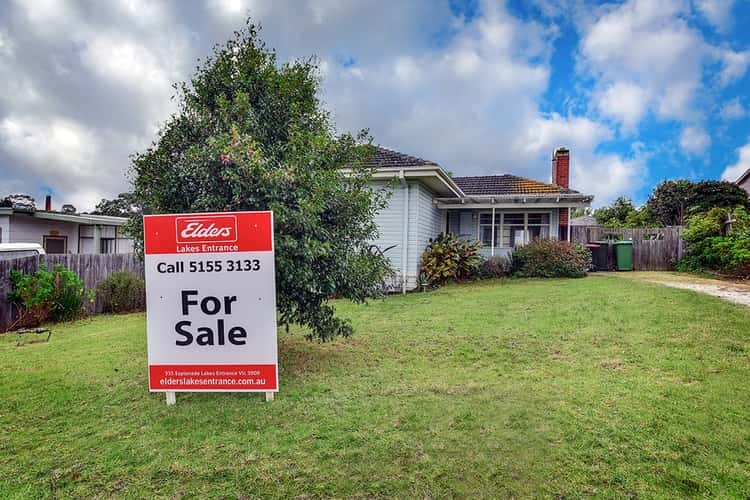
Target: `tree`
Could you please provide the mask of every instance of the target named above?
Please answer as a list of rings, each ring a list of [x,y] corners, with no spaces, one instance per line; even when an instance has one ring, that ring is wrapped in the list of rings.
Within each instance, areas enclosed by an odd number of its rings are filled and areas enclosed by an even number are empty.
[[[731,182],[724,181],[706,180],[694,184],[692,195],[690,202],[690,210],[694,213],[704,213],[713,208],[732,208],[740,206],[746,208],[750,208],[750,200],[746,191],[739,186]]]
[[[654,189],[647,203],[665,226],[684,225],[688,208],[693,198],[693,183],[687,180],[668,180],[661,183]]]
[[[626,219],[630,213],[636,211],[632,201],[628,197],[621,196],[610,206],[606,207],[602,207],[594,211],[594,216],[600,224],[612,227],[620,227],[625,224]]]
[[[665,225],[685,225],[687,215],[703,214],[716,207],[723,208],[741,207],[750,208],[750,200],[747,193],[740,187],[730,182],[709,180],[695,183],[687,180],[678,180],[674,181],[664,181],[657,186],[648,201],[649,205]]]
[[[139,214],[143,212],[143,208],[132,192],[127,193],[121,193],[115,198],[111,200],[105,199],[103,198],[100,203],[97,204],[92,214],[99,215],[105,215],[123,217],[129,217],[134,214]]]
[[[281,324],[297,323],[311,328],[308,337],[324,340],[351,333],[351,324],[335,316],[328,299],[334,295],[360,302],[378,294],[390,269],[385,258],[370,252],[368,242],[378,234],[373,215],[385,206],[386,196],[370,187],[371,170],[363,167],[363,160],[374,153],[366,135],[336,135],[328,114],[322,110],[317,96],[319,88],[318,70],[314,58],[278,66],[275,53],[264,45],[250,21],[246,27],[225,44],[215,47],[213,55],[199,67],[190,82],[177,85],[178,112],[168,121],[151,147],[133,157],[132,172],[135,198],[154,213],[247,210],[274,210],[278,316]]]

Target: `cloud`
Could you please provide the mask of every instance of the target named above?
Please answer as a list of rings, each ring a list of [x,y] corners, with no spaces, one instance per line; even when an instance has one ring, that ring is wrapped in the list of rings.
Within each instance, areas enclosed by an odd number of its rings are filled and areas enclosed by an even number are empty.
[[[656,2],[649,0],[629,0],[619,5],[595,9],[578,23],[581,34],[580,64],[581,70],[595,75],[594,102],[601,115],[621,123],[627,131],[632,131],[650,109],[659,120],[690,121],[701,118],[703,114],[696,102],[699,92],[704,86],[704,78],[717,62],[721,65],[716,80],[718,85],[726,86],[738,80],[745,74],[750,63],[750,52],[719,48],[708,43],[702,33],[689,22],[690,3],[680,0],[667,0]],[[702,2],[702,8],[716,16],[720,11],[719,6],[711,2]]]
[[[727,120],[732,120],[742,118],[747,115],[747,110],[743,104],[739,97],[737,97],[725,103],[721,108],[719,114],[722,119]]]
[[[439,162],[447,169],[462,175],[508,172],[543,180],[549,179],[551,150],[563,144],[571,149],[572,186],[596,195],[598,204],[638,188],[649,174],[643,148],[619,154],[610,144],[626,135],[637,141],[639,126],[646,117],[705,124],[697,97],[704,90],[707,66],[719,68],[713,83],[729,86],[747,72],[746,53],[708,44],[693,24],[688,0],[632,1],[614,5],[592,6],[583,0],[535,0],[547,17],[534,19],[517,17],[501,2],[480,2],[470,17],[452,12],[450,3],[418,0],[383,7],[382,2],[215,0],[200,2],[150,2],[143,0],[113,0],[109,2],[18,2],[9,3],[0,20],[0,73],[13,75],[0,97],[0,167],[10,187],[39,193],[39,186],[52,186],[62,199],[90,209],[101,196],[111,197],[128,188],[125,177],[131,152],[145,149],[173,108],[171,83],[188,79],[198,58],[206,58],[214,44],[225,42],[250,14],[263,28],[260,37],[277,50],[280,62],[318,55],[323,78],[321,98],[341,132],[369,128],[376,142]],[[570,100],[591,97],[591,108],[568,111],[563,103],[549,101],[548,90],[555,89],[553,59],[564,49],[556,45],[565,18],[574,20],[581,38],[576,52],[579,64],[570,82]],[[593,89],[580,83],[593,81]]]
[[[635,84],[624,82],[618,82],[608,86],[597,94],[597,106],[602,114],[606,117],[613,118],[615,121],[620,122],[625,130],[631,132],[635,131],[636,126],[640,122],[647,110],[650,97],[647,91]]]
[[[750,169],[750,143],[747,143],[736,150],[738,158],[735,163],[726,167],[721,176],[722,180],[733,182],[739,179],[740,176]]]
[[[702,127],[696,126],[688,126],[682,130],[679,141],[680,146],[687,154],[702,155],[711,144],[711,138]]]
[[[732,24],[731,12],[734,4],[734,0],[695,0],[695,4],[699,12],[719,31],[725,31],[729,29]]]

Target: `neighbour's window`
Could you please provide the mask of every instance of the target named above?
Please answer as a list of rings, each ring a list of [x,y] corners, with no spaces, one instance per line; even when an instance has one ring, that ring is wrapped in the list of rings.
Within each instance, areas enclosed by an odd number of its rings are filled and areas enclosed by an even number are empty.
[[[46,253],[51,254],[63,254],[67,253],[67,236],[43,236],[43,246]]]
[[[100,253],[105,254],[115,253],[115,238],[100,238]]]

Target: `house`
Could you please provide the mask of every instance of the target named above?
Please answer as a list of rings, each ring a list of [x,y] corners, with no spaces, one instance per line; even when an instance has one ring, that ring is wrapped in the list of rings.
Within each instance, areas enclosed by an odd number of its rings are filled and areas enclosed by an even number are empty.
[[[734,182],[746,191],[750,195],[750,169],[748,169]]]
[[[602,226],[593,215],[584,215],[570,219],[570,226]]]
[[[127,218],[76,213],[75,208],[70,205],[64,205],[61,211],[52,210],[51,197],[47,196],[44,210],[36,210],[32,198],[25,196],[15,196],[9,206],[0,207],[0,243],[40,243],[48,254],[84,253],[129,253],[133,251],[133,240],[123,235],[122,226],[127,222]]]
[[[416,288],[420,269],[421,255],[431,239],[442,233],[451,232],[464,240],[480,241],[482,256],[508,256],[513,248],[537,238],[570,239],[569,222],[571,208],[589,207],[593,197],[569,188],[569,149],[561,148],[555,150],[552,161],[552,184],[507,174],[486,176],[453,177],[437,163],[383,148],[378,148],[366,165],[374,168],[373,181],[375,188],[391,191],[388,206],[375,217],[379,230],[379,238],[373,242],[390,260],[398,275],[396,286],[403,292]]]

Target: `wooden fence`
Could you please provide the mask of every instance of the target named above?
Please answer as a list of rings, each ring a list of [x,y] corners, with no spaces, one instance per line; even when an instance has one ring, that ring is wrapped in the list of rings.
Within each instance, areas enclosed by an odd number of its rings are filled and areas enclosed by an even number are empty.
[[[571,226],[571,240],[580,243],[607,240],[633,240],[633,270],[654,271],[673,269],[673,262],[683,257],[685,245],[682,239],[683,226],[677,226],[661,228],[607,228],[596,226]]]
[[[46,264],[48,269],[52,269],[55,264],[59,264],[75,272],[84,282],[86,289],[95,290],[98,284],[114,272],[122,270],[130,271],[143,279],[144,273],[143,263],[133,254],[77,254],[57,255],[49,254],[47,255],[26,257],[14,259],[0,260],[0,332],[5,331],[15,320],[15,309],[7,300],[7,295],[10,290],[10,271],[15,269],[26,274],[33,274],[42,265]],[[101,312],[103,304],[99,296],[93,304],[87,304],[88,311],[92,313]]]

